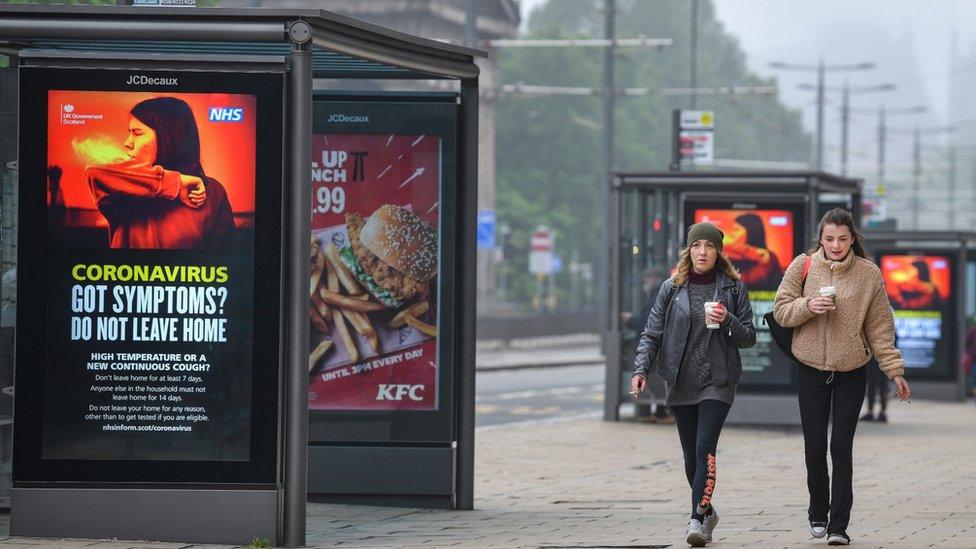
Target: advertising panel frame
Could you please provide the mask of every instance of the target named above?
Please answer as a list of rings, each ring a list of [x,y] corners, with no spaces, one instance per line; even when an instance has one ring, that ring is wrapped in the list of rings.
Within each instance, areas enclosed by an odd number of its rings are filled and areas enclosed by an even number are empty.
[[[740,210],[744,212],[755,211],[786,210],[793,214],[792,225],[792,248],[790,257],[786,259],[779,257],[780,262],[786,261],[786,266],[795,257],[806,250],[809,237],[805,221],[809,207],[809,198],[805,195],[792,193],[751,193],[731,194],[686,192],[680,195],[681,218],[685,227],[695,222],[692,218],[697,210]],[[749,381],[747,359],[743,358],[743,378],[738,387],[745,391],[752,391],[767,394],[786,394],[796,391],[798,379],[795,367],[773,342],[770,334],[768,343],[769,352],[764,357],[774,362],[774,368],[787,370],[787,381],[767,383]],[[764,332],[769,333],[769,328],[762,325],[762,315],[757,312],[754,316],[754,325],[758,334]],[[766,291],[776,292],[776,288],[749,288],[749,292]]]
[[[357,94],[333,92],[316,92],[313,103],[313,135],[351,134],[374,135],[439,135],[441,139],[439,196],[440,210],[438,249],[437,336],[437,397],[434,410],[406,410],[350,409],[310,410],[310,442],[380,443],[453,442],[455,427],[453,412],[456,396],[453,389],[457,375],[454,358],[456,333],[453,328],[458,302],[455,286],[449,275],[456,258],[455,232],[451,229],[457,222],[456,194],[457,167],[453,158],[457,150],[457,94]],[[328,123],[325,119],[331,105],[351,116],[370,116],[369,126],[358,123]],[[332,417],[326,424],[313,426],[317,417]],[[405,429],[406,422],[413,423],[416,430],[412,432],[408,429],[395,433],[393,429]],[[339,421],[348,422],[348,429],[334,423]],[[382,115],[383,122],[376,123],[376,115]],[[376,433],[390,433],[388,437]]]
[[[243,462],[219,462],[140,460],[125,467],[110,467],[114,461],[72,460],[48,460],[41,457],[41,409],[44,396],[41,392],[43,372],[29,363],[36,340],[29,329],[46,324],[44,308],[18,307],[18,334],[18,397],[15,401],[16,413],[22,418],[15,433],[14,486],[30,487],[49,482],[112,484],[124,483],[181,484],[185,486],[222,484],[272,486],[278,481],[277,443],[280,418],[278,414],[279,374],[276,364],[280,351],[278,338],[254,339],[251,405],[252,414],[250,460]],[[30,252],[48,247],[47,203],[43,186],[29,186],[28,181],[45,181],[47,141],[48,90],[110,91],[120,89],[119,82],[133,73],[183,78],[183,93],[209,93],[234,90],[259,98],[256,124],[265,142],[280,142],[282,129],[281,109],[284,81],[280,72],[268,72],[265,66],[260,72],[227,74],[217,70],[209,72],[131,68],[106,69],[102,68],[84,69],[28,66],[21,70],[21,117],[44,119],[43,129],[21,124],[20,221],[35,219],[34,231],[20,231],[18,268],[35,276],[20,277],[19,296],[44,295],[47,265],[41,254]],[[255,185],[255,215],[254,266],[272,291],[258,299],[254,292],[254,334],[277,332],[280,293],[281,185]],[[255,144],[256,180],[281,181],[282,157],[266,146],[262,151],[260,136]],[[168,90],[150,87],[137,89],[165,95]],[[219,85],[207,79],[218,73],[224,78]],[[255,388],[265,386],[273,389],[263,393]]]
[[[437,322],[437,397],[434,409],[309,409],[309,491],[319,499],[355,501],[384,493],[422,506],[450,507],[456,488],[449,467],[426,467],[423,462],[448,464],[456,461],[456,447],[460,436],[458,383],[462,375],[457,360],[459,334],[455,329],[460,303],[457,281],[450,274],[458,259],[456,226],[463,210],[458,202],[459,167],[454,160],[459,146],[459,95],[451,92],[353,92],[315,91],[313,105],[313,135],[437,135],[441,138],[439,196]],[[370,118],[370,123],[328,121],[330,113],[340,111],[351,120]],[[386,463],[382,470],[358,467],[364,459]],[[362,454],[368,448],[370,456]]]
[[[40,406],[40,399],[30,399],[31,390],[38,390],[39,368],[17,377],[18,395],[14,403],[16,420],[11,507],[11,531],[17,535],[74,537],[179,538],[215,542],[270,536],[280,540],[280,491],[282,468],[281,356],[283,341],[279,338],[283,297],[282,206],[284,179],[284,149],[273,145],[262,150],[262,135],[255,135],[255,180],[282,182],[254,186],[256,229],[253,241],[253,262],[262,269],[253,272],[268,277],[273,292],[259,299],[253,288],[253,342],[260,338],[251,373],[251,435],[248,461],[229,462],[45,460],[41,459],[41,415],[32,409]],[[191,63],[145,61],[133,56],[123,60],[97,55],[85,62],[68,62],[33,53],[21,59],[21,116],[44,119],[44,131],[30,130],[21,122],[19,137],[21,147],[33,145],[36,152],[47,150],[48,95],[40,89],[93,90],[104,88],[113,78],[91,79],[95,75],[154,74],[163,77],[186,74],[182,81],[190,94],[234,88],[264,100],[256,112],[265,141],[284,142],[284,114],[285,74],[280,57],[252,57],[231,66],[219,65],[220,56]],[[19,222],[40,216],[33,236],[19,230],[18,268],[22,274],[46,262],[29,256],[28,245],[48,238],[47,189],[27,189],[25,177],[20,178]],[[20,164],[24,174],[37,173],[45,181],[47,155],[35,153]],[[35,295],[46,283],[46,276],[19,277],[18,296]],[[18,373],[31,358],[28,331],[18,329]],[[18,328],[37,322],[39,311],[18,307]],[[90,516],[88,512],[103,508],[110,501],[122,506],[111,518]],[[135,518],[149,512],[168,519],[148,524]],[[216,73],[230,77],[218,86],[204,81]],[[261,386],[272,387],[271,391],[258,391]]]
[[[939,300],[946,306],[945,316],[939,315],[942,335],[937,343],[935,360],[942,360],[945,365],[943,372],[933,372],[929,366],[921,369],[911,367],[906,359],[905,377],[911,381],[953,381],[956,376],[955,370],[958,364],[960,355],[955,351],[959,346],[957,331],[954,327],[958,325],[960,313],[959,308],[960,300],[956,298],[957,293],[964,293],[960,287],[962,280],[959,276],[962,266],[958,265],[960,258],[958,249],[939,248],[923,249],[900,249],[890,246],[880,246],[872,248],[873,259],[881,270],[887,292],[887,298],[892,301],[893,284],[883,263],[886,258],[912,258],[925,259],[934,257],[943,258],[948,261],[948,296]],[[910,311],[915,309],[902,309],[895,303],[891,303],[895,318],[896,333],[899,325],[898,312],[902,310]],[[896,337],[896,345],[902,352],[904,359],[906,351],[900,340]],[[936,294],[943,289],[935,287]],[[927,312],[930,308],[920,309]]]
[[[906,378],[911,385],[913,397],[960,401],[967,398],[967,377],[962,365],[962,358],[965,351],[966,327],[962,317],[965,312],[964,303],[971,302],[976,296],[970,294],[971,286],[968,273],[976,255],[976,233],[953,231],[903,231],[865,230],[866,251],[873,259],[877,259],[877,251],[890,251],[900,255],[931,254],[948,255],[952,257],[954,264],[952,283],[955,295],[952,300],[957,320],[951,328],[954,339],[949,358],[953,375],[938,379],[913,377],[911,369],[906,370]]]

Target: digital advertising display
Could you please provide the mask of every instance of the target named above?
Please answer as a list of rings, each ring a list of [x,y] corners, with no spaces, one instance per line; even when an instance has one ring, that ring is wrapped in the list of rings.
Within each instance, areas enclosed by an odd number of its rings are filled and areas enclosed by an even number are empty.
[[[225,465],[225,474],[243,480],[273,470],[274,454],[254,449],[273,442],[276,429],[281,163],[281,76],[270,74],[218,74],[153,71],[34,69],[23,72],[21,122],[33,128],[21,132],[21,226],[35,231],[21,230],[20,255],[20,304],[36,303],[36,307],[19,307],[18,348],[18,412],[32,393],[39,398],[24,405],[37,429],[23,436],[33,473],[57,469],[82,481],[93,462],[127,461],[146,464],[125,469],[133,480],[163,479],[178,468],[152,467],[152,462],[180,462],[209,465],[187,468],[189,476]]]
[[[448,443],[454,439],[455,268],[457,99],[454,94],[319,92],[314,99],[311,178],[310,332],[309,343],[309,436],[311,444],[417,442]]]
[[[896,344],[903,356],[908,376],[920,374],[924,376],[948,376],[952,374],[953,354],[951,350],[954,339],[955,321],[955,312],[953,280],[953,261],[949,255],[927,254],[902,255],[896,252],[879,252],[877,256],[882,273],[888,298],[893,309],[896,333]]]
[[[788,265],[803,249],[803,205],[798,203],[755,203],[703,201],[685,203],[686,226],[701,222],[711,222],[724,233],[723,251],[740,272],[742,281],[748,289],[754,316],[753,320],[757,333],[757,342],[754,347],[740,350],[743,369],[742,383],[759,387],[789,387],[792,379],[792,365],[774,344],[768,327],[763,324],[763,315],[772,310],[776,291]]]
[[[441,139],[436,135],[358,134],[331,134],[313,136],[313,206],[310,266],[311,332],[309,404],[311,409],[428,410],[436,408],[437,340],[437,297],[439,198],[441,162]]]

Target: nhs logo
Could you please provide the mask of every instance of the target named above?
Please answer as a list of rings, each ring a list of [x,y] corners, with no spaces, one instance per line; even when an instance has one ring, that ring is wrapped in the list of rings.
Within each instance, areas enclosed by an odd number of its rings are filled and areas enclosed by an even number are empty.
[[[211,107],[209,110],[209,121],[214,122],[241,122],[244,118],[244,108],[216,107]]]

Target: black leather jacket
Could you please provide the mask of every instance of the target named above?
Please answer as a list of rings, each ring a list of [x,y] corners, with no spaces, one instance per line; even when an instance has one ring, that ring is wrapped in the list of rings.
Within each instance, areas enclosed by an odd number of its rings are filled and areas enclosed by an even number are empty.
[[[688,285],[674,286],[670,278],[663,283],[639,340],[636,352],[634,375],[646,376],[659,357],[658,373],[671,387],[675,384],[690,331],[691,323]],[[709,357],[712,381],[717,388],[737,384],[741,378],[742,368],[738,349],[753,347],[756,341],[756,332],[753,322],[753,313],[746,288],[741,281],[732,280],[719,270],[716,275],[715,301],[721,301],[729,309],[729,314],[720,329],[712,331],[709,341]]]

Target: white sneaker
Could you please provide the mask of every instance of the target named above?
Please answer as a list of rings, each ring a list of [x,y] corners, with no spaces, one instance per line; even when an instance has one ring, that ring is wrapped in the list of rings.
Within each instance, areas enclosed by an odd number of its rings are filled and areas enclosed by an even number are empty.
[[[714,528],[716,527],[719,521],[719,517],[714,507],[711,508],[711,513],[704,518],[703,526],[705,534],[706,542],[709,543],[712,541]]]
[[[810,532],[813,537],[819,539],[825,537],[827,532],[826,531],[827,524],[823,522],[810,522],[809,525]]]
[[[842,533],[833,533],[829,535],[828,540],[828,545],[850,545],[851,540],[845,533],[841,532]]]
[[[688,527],[686,540],[689,545],[693,547],[705,547],[707,540],[704,528],[701,522],[696,519],[690,519]]]

